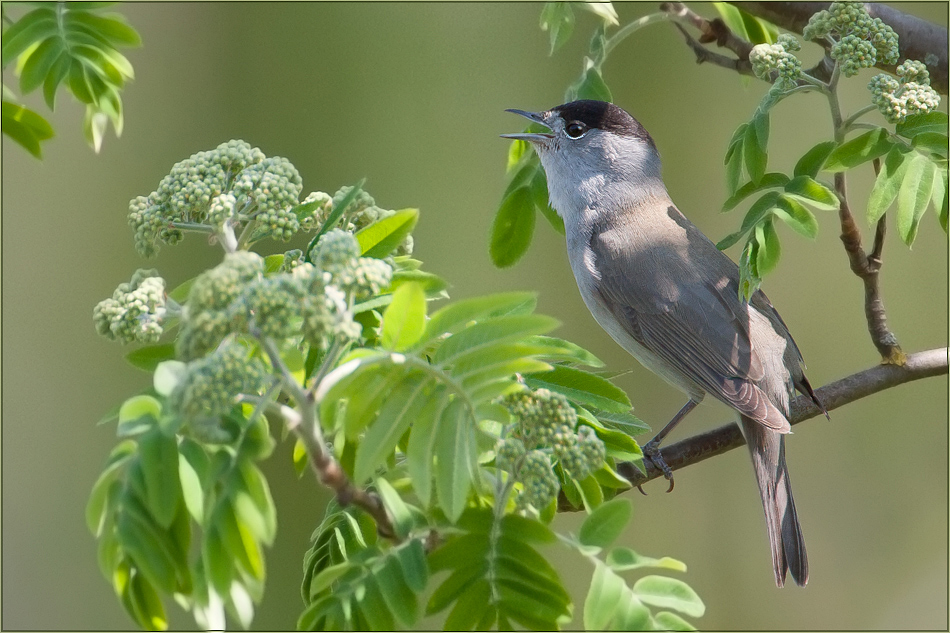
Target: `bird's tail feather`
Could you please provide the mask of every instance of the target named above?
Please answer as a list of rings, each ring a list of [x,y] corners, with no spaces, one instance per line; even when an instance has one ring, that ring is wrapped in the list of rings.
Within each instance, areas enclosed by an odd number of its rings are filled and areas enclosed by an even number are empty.
[[[785,439],[783,435],[767,428],[750,418],[741,416],[740,426],[748,444],[763,505],[772,555],[776,584],[780,587],[784,586],[786,572],[791,572],[792,577],[798,586],[805,586],[808,579],[808,563],[802,531],[798,519],[785,460]]]

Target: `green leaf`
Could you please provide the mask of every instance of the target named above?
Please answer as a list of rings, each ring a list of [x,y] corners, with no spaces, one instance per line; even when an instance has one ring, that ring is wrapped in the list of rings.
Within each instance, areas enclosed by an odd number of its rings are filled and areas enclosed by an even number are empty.
[[[947,134],[938,132],[922,132],[913,137],[912,146],[917,149],[922,149],[935,154],[945,157],[948,155],[948,146],[950,143]]]
[[[869,224],[873,226],[893,203],[897,197],[908,161],[905,160],[908,155],[898,145],[891,149],[883,163],[870,193],[867,205],[867,216]]]
[[[476,323],[451,336],[440,345],[433,358],[433,362],[440,365],[445,365],[458,360],[465,354],[478,351],[500,343],[522,340],[529,336],[543,334],[557,327],[559,323],[549,316],[532,314],[524,314],[499,317],[488,321]]]
[[[400,495],[385,478],[379,478],[375,480],[375,486],[387,510],[393,521],[393,526],[400,538],[404,538],[409,532],[412,527],[413,521],[412,514]]]
[[[755,226],[755,239],[758,244],[756,264],[758,276],[762,277],[772,271],[777,265],[780,258],[781,252],[779,240],[771,219],[768,219]]]
[[[777,28],[767,21],[758,18],[726,2],[714,2],[713,5],[726,25],[738,36],[754,44],[773,43],[777,40]]]
[[[561,360],[578,363],[591,367],[603,367],[604,363],[590,352],[571,342],[559,338],[546,336],[533,336],[525,339],[525,343],[529,345],[535,345],[546,348],[543,354],[544,358],[554,360]]]
[[[175,591],[178,566],[176,559],[182,556],[167,533],[159,528],[145,511],[137,506],[127,494],[117,516],[116,526],[121,546],[129,553],[135,564],[148,578],[154,584],[164,591],[171,593]]]
[[[444,386],[436,389],[427,406],[413,423],[413,429],[410,435],[407,447],[407,471],[413,484],[415,492],[423,506],[428,506],[430,502],[433,475],[432,468],[438,439],[435,431],[440,423],[443,412],[448,405],[448,398]]]
[[[41,142],[51,138],[54,134],[51,126],[43,117],[27,108],[4,101],[0,106],[0,126],[2,132],[37,158],[42,158]]]
[[[724,160],[724,164],[726,167],[726,179],[727,191],[730,196],[736,193],[741,174],[741,170],[743,163],[743,154],[744,140],[748,124],[744,123],[739,126],[735,131],[728,147]]]
[[[768,156],[764,148],[767,142],[767,137],[764,144],[759,138],[760,129],[767,129],[767,117],[765,127],[758,122],[768,115],[757,115],[746,129],[743,144],[743,156],[746,170],[751,181],[759,183],[765,174]]]
[[[528,517],[512,514],[506,514],[501,520],[501,527],[502,531],[509,535],[514,536],[523,541],[543,544],[554,543],[557,539],[556,534],[546,525],[537,520]]]
[[[912,245],[916,237],[920,219],[927,207],[932,196],[934,175],[934,164],[923,155],[915,153],[909,161],[901,183],[897,198],[898,205],[897,226],[900,237],[908,246]]]
[[[43,83],[43,91],[44,99],[50,110],[55,110],[55,98],[57,89],[68,73],[70,65],[70,59],[68,55],[62,54],[54,63],[47,73]]]
[[[761,278],[757,270],[757,261],[758,241],[753,237],[748,240],[739,258],[740,279],[739,288],[739,296],[747,301],[759,287],[761,283]]]
[[[419,217],[419,209],[403,209],[360,230],[354,235],[360,244],[362,256],[381,259],[391,254],[405,239],[415,227]]]
[[[818,229],[818,224],[816,219],[812,212],[807,209],[791,197],[782,195],[778,200],[776,206],[773,210],[774,216],[779,218],[795,231],[804,236],[813,239],[817,237]]]
[[[637,435],[651,431],[650,426],[631,413],[627,412],[623,413],[595,410],[593,413],[599,421],[612,428],[620,430],[630,435]]]
[[[423,592],[428,584],[428,570],[426,560],[426,555],[421,539],[412,539],[405,545],[396,550],[396,556],[402,568],[402,574],[408,587],[417,593]]]
[[[612,619],[623,594],[629,591],[621,577],[616,574],[598,559],[594,559],[595,569],[584,605],[583,620],[585,630],[605,630]]]
[[[549,195],[547,187],[547,180],[543,170],[538,169],[530,185],[531,194],[536,207],[552,227],[561,235],[565,234],[564,222],[560,215],[549,205]]]
[[[832,190],[814,180],[811,176],[803,175],[794,178],[784,186],[785,196],[796,199],[820,210],[837,210],[840,204],[837,196]]]
[[[580,527],[578,540],[585,545],[606,548],[610,546],[623,531],[632,515],[632,506],[629,500],[616,498],[602,504],[588,516]]]
[[[484,630],[477,626],[487,610],[492,610],[491,601],[491,586],[484,578],[480,578],[475,581],[461,594],[445,620],[443,628],[447,631],[453,631]]]
[[[127,453],[112,461],[100,475],[94,485],[85,509],[85,516],[87,527],[92,534],[98,538],[101,538],[109,509],[109,498],[115,488],[114,484],[118,479],[121,469],[128,463],[134,453]]]
[[[52,8],[47,6],[32,11],[26,14],[3,33],[2,44],[2,67],[6,68],[10,62],[34,44],[56,34],[57,30],[56,15]]]
[[[676,614],[666,611],[660,611],[653,616],[658,628],[662,630],[681,631],[695,631],[696,629],[686,621]]]
[[[63,41],[59,38],[51,37],[43,41],[27,58],[20,74],[20,93],[27,94],[34,90],[44,82],[50,70],[64,52]]]
[[[550,51],[551,55],[568,41],[574,29],[575,19],[573,12],[568,2],[549,2],[544,5],[541,13],[540,24],[541,30],[550,33]]]
[[[161,415],[163,405],[156,399],[145,394],[127,399],[119,409],[117,432],[118,437],[130,437],[144,432],[155,427]]]
[[[645,603],[658,607],[674,609],[690,617],[701,617],[705,611],[705,607],[702,601],[694,591],[685,583],[679,580],[667,577],[651,575],[640,579],[633,585],[633,590],[639,599]]]
[[[452,400],[444,411],[435,430],[436,436],[436,491],[440,506],[450,521],[455,522],[461,515],[466,506],[475,473],[476,450],[473,424],[469,414],[465,410],[465,404],[459,399]]]
[[[187,366],[184,362],[172,360],[166,360],[158,363],[154,370],[153,381],[153,387],[158,394],[169,397],[183,380],[187,372]]]
[[[789,181],[788,175],[776,172],[771,172],[763,175],[762,179],[758,183],[750,181],[746,183],[742,186],[723,204],[722,211],[728,211],[737,206],[740,202],[753,193],[764,189],[776,187],[784,187]]]
[[[607,380],[589,372],[564,366],[558,366],[548,372],[532,374],[525,377],[525,383],[533,389],[544,388],[561,393],[569,399],[583,405],[589,405],[606,411],[621,412],[630,411],[631,405],[629,399],[624,391]]]
[[[400,565],[394,556],[387,556],[386,561],[381,568],[377,570],[374,579],[378,585],[384,601],[386,605],[395,618],[403,627],[410,628],[415,624],[418,617],[418,606],[415,594],[410,590],[402,576]]]
[[[824,171],[837,172],[844,171],[879,157],[889,152],[895,144],[890,140],[886,129],[879,127],[868,131],[841,144],[829,155],[823,167]]]
[[[945,233],[947,232],[948,208],[948,173],[946,167],[935,166],[935,171],[933,189],[933,203],[938,215],[938,220]]]
[[[141,39],[137,31],[122,20],[118,14],[112,14],[108,17],[84,11],[68,11],[65,16],[66,25],[83,25],[94,31],[108,42],[114,46],[138,47],[142,44]]]
[[[311,253],[322,235],[334,228],[346,210],[362,191],[366,179],[363,178],[351,188],[349,192],[343,197],[338,204],[334,205],[323,224],[308,244],[304,251],[304,258],[306,262],[311,263]]]
[[[500,268],[506,268],[516,264],[526,252],[531,242],[536,221],[536,213],[529,187],[521,187],[504,198],[496,214],[491,229],[490,254],[493,264]]]
[[[826,141],[817,144],[807,151],[799,160],[796,164],[794,170],[794,176],[808,176],[815,178],[824,165],[829,156],[837,145],[835,141]]]
[[[172,342],[167,344],[157,344],[144,346],[127,354],[125,358],[132,366],[145,371],[150,372],[154,371],[161,362],[165,361],[175,359],[175,346]]]
[[[944,112],[934,111],[927,113],[919,113],[908,115],[903,122],[896,124],[896,134],[909,138],[913,138],[920,134],[931,132],[942,133],[946,134],[948,126],[948,114]]]
[[[389,392],[387,400],[383,403],[378,416],[368,428],[357,449],[353,477],[357,485],[368,480],[379,467],[383,466],[401,438],[426,404],[426,399],[431,391],[425,376],[416,372],[410,374]]]
[[[434,313],[427,324],[423,340],[428,341],[447,333],[453,334],[472,322],[478,322],[509,315],[530,314],[536,306],[537,294],[528,292],[509,292],[458,301],[442,308]]]
[[[426,304],[425,294],[421,284],[411,282],[400,285],[393,294],[393,300],[383,313],[381,340],[382,347],[395,351],[405,351],[414,345],[421,337],[425,328]]]
[[[159,524],[166,529],[170,526],[175,516],[181,496],[179,473],[179,455],[175,438],[167,436],[160,429],[156,428],[144,434],[139,441],[139,451],[142,471],[144,475],[148,508]]]
[[[780,194],[771,190],[765,194],[754,203],[747,212],[744,218],[739,231],[729,235],[721,240],[716,246],[721,250],[725,250],[737,242],[745,234],[770,214],[772,213],[779,198]]]
[[[589,99],[610,102],[614,101],[610,90],[604,81],[600,71],[595,65],[592,65],[586,69],[581,79],[576,85],[576,99],[580,100]]]
[[[618,572],[644,568],[657,568],[683,572],[687,571],[686,565],[680,561],[669,557],[665,557],[658,559],[640,555],[630,548],[624,547],[614,547],[608,553],[606,560],[608,567]]]
[[[145,630],[166,630],[168,626],[167,618],[162,601],[152,585],[147,579],[137,573],[130,578],[127,595],[131,613],[136,621]]]

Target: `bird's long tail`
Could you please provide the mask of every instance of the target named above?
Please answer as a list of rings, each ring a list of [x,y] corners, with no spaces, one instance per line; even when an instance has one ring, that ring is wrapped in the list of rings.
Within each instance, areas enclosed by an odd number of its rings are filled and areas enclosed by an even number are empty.
[[[808,564],[804,541],[794,502],[785,459],[785,439],[783,434],[771,430],[750,418],[741,416],[740,425],[750,450],[755,473],[763,505],[771,548],[776,583],[778,587],[784,586],[786,571],[791,572],[792,577],[798,586],[805,586],[808,579]]]

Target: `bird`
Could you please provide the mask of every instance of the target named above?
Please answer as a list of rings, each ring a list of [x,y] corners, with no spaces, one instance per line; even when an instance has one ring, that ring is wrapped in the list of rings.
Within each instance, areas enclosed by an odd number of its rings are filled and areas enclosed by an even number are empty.
[[[579,99],[541,112],[507,109],[546,128],[546,132],[503,134],[504,138],[526,141],[535,149],[547,179],[550,204],[564,222],[568,258],[582,298],[598,324],[644,366],[687,395],[689,400],[663,429],[643,447],[644,455],[663,471],[672,488],[672,473],[658,449],[663,438],[709,394],[738,412],[739,425],[750,451],[766,520],[776,585],[783,587],[789,571],[795,583],[805,587],[809,575],[807,553],[786,464],[785,435],[790,432],[789,401],[795,389],[809,396],[827,416],[805,375],[803,358],[784,321],[760,289],[747,300],[739,297],[739,267],[683,215],[671,199],[661,175],[661,161],[654,139],[634,117],[614,103]]]

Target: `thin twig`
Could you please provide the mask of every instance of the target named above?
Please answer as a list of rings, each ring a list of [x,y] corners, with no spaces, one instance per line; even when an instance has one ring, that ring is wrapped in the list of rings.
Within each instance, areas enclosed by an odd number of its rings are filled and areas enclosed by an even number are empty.
[[[938,348],[908,355],[905,365],[882,364],[846,377],[816,390],[817,397],[829,411],[874,394],[908,382],[948,373],[948,348]],[[662,458],[671,469],[677,470],[744,445],[745,441],[737,424],[731,423],[681,441],[661,449]],[[645,476],[630,462],[618,464],[617,471],[630,481],[632,488],[664,475],[648,460],[644,460]],[[796,398],[790,403],[789,423],[793,425],[822,414],[809,397],[804,395]],[[570,510],[570,504],[559,503],[559,510]]]

